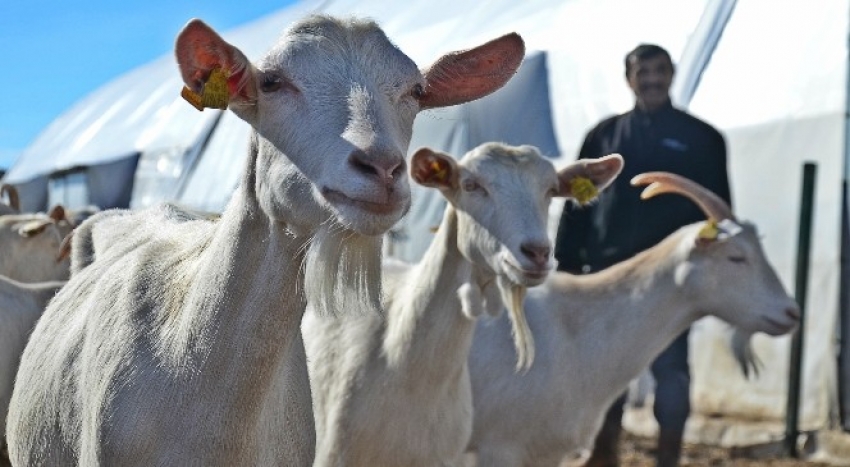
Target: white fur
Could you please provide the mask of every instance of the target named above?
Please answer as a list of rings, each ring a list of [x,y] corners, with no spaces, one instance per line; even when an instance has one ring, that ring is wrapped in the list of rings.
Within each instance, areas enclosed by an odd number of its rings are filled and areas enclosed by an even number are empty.
[[[545,227],[549,201],[560,185],[557,171],[531,146],[514,147],[491,143],[472,150],[453,168],[459,182],[439,187],[450,202],[435,238],[419,264],[407,266],[394,261],[385,268],[384,315],[348,314],[331,318],[308,308],[302,325],[314,398],[317,428],[317,466],[459,466],[471,430],[472,404],[466,360],[474,328],[473,317],[482,310],[480,289],[504,276],[509,283],[527,286],[539,284],[553,266]],[[538,263],[522,252],[530,244],[546,250]],[[416,153],[411,168],[414,175],[421,166]]]
[[[165,204],[138,212],[110,211],[90,217],[74,237],[75,272],[37,324],[23,357],[9,415],[9,451],[15,465],[226,466],[311,465],[315,436],[305,357],[299,326],[306,302],[304,281],[322,281],[333,274],[314,268],[328,252],[339,252],[337,274],[357,271],[361,261],[380,264],[380,236],[408,210],[410,196],[404,160],[415,114],[425,105],[410,90],[416,85],[427,85],[429,73],[421,74],[413,62],[393,45],[373,22],[314,16],[295,24],[257,64],[250,64],[242,53],[196,19],[181,30],[175,49],[183,81],[197,93],[212,70],[220,67],[231,79],[229,108],[253,126],[247,165],[239,187],[218,221]],[[467,72],[485,92],[451,91],[458,88],[450,78],[445,88],[425,94],[433,105],[447,105],[477,98],[503,85],[517,69],[501,60],[481,60],[474,50],[465,62],[438,62],[437,70],[463,81]],[[354,308],[369,309],[377,300],[379,275],[366,274],[367,285],[342,282],[309,286],[320,293],[309,300],[326,309],[336,305],[335,293],[357,298]],[[518,35],[510,41],[517,66],[523,54]],[[502,73],[486,73],[488,63],[501,68]]]
[[[15,376],[20,358],[32,329],[49,301],[65,282],[59,281],[32,283],[22,283],[0,275],[0,422],[0,445],[5,445],[5,437],[6,417],[12,392]]]
[[[754,227],[746,224],[738,235],[699,246],[696,239],[703,222],[681,228],[654,247],[626,261],[598,273],[582,276],[555,272],[543,286],[529,291],[525,306],[539,349],[537,362],[526,374],[516,375],[508,362],[514,351],[505,336],[507,321],[479,322],[469,360],[475,403],[475,423],[469,450],[476,453],[481,467],[557,466],[564,457],[574,458],[590,447],[608,406],[647,365],[686,327],[702,316],[715,315],[748,333],[763,332],[773,335],[789,332],[796,326],[800,312],[765,258]]]
[[[63,280],[68,278],[70,265],[67,258],[60,260],[60,247],[64,238],[73,229],[73,224],[64,218],[58,218],[42,213],[25,213],[21,214],[9,214],[0,216],[0,274],[21,282],[33,282]]]

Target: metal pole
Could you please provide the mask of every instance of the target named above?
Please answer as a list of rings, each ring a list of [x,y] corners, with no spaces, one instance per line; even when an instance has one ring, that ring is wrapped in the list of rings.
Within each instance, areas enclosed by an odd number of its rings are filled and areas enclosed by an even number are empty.
[[[840,423],[844,431],[850,432],[850,289],[850,245],[850,207],[848,207],[848,184],[850,180],[850,73],[845,79],[844,149],[844,168],[842,190],[841,230],[842,238],[840,256],[839,318],[838,337],[839,346],[838,359],[838,398]],[[850,53],[845,60],[845,69],[850,68]],[[848,33],[846,50],[850,51],[850,35]]]
[[[797,446],[801,385],[801,375],[804,340],[806,300],[809,266],[809,259],[816,167],[816,163],[806,162],[803,168],[803,186],[801,202],[795,282],[795,297],[800,309],[800,324],[792,339],[790,358],[788,392],[786,411],[785,449],[787,453],[794,457],[799,457]]]
[[[846,178],[842,184],[841,237],[839,295],[839,313],[838,340],[839,344],[837,377],[839,417],[840,424],[844,431],[850,432],[850,217],[850,206],[848,202],[848,182]]]

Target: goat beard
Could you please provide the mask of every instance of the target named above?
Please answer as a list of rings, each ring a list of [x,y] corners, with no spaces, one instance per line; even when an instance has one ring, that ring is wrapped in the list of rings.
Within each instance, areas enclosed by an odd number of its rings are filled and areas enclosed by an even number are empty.
[[[353,313],[362,313],[381,312],[382,283],[381,270],[382,236],[371,236],[361,235],[332,223],[325,223],[317,230],[309,244],[305,255],[304,276],[304,291],[308,302],[313,309],[321,315],[334,315],[340,312]]]
[[[505,277],[500,275],[497,279],[496,283],[503,303],[507,309],[512,326],[512,335],[517,355],[516,371],[527,371],[533,363],[535,355],[535,346],[534,339],[526,318],[523,304],[527,289],[525,286],[515,284]]]
[[[729,343],[736,361],[745,378],[757,378],[763,366],[763,362],[754,351],[751,344],[751,340],[752,334],[737,328],[733,328]]]

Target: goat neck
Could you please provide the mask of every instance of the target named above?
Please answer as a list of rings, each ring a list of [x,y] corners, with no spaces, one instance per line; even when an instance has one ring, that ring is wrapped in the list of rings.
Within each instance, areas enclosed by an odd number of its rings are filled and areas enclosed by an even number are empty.
[[[458,249],[457,240],[458,231],[456,210],[449,205],[435,237],[418,264],[406,274],[409,279],[403,291],[397,293],[387,305],[388,330],[383,346],[392,366],[400,364],[406,359],[405,365],[430,373],[432,378],[440,379],[455,378],[465,366],[474,327],[472,319],[463,314],[457,293],[460,287],[473,281],[478,282],[486,280],[486,274],[464,257]]]
[[[560,310],[557,316],[563,333],[571,338],[565,342],[576,347],[572,350],[581,361],[594,361],[599,352],[621,355],[616,364],[625,371],[606,370],[600,373],[624,381],[632,379],[636,370],[646,366],[656,354],[697,317],[697,313],[680,283],[677,274],[687,259],[690,236],[681,230],[653,248],[604,270],[591,274],[578,276],[560,272],[552,276],[548,288],[550,298],[558,301],[558,305],[550,308]],[[639,348],[633,348],[632,339],[621,338],[617,336],[645,336]],[[593,381],[595,387],[614,387],[615,382]],[[597,306],[599,302],[606,303],[604,307]]]

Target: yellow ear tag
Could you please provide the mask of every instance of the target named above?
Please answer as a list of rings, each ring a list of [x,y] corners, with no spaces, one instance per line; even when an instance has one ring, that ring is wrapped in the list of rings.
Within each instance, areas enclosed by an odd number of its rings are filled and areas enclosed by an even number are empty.
[[[431,162],[431,179],[443,182],[447,179],[447,168],[439,161],[435,160]]]
[[[201,111],[206,108],[226,109],[229,101],[229,93],[227,81],[228,77],[225,71],[220,68],[216,68],[211,71],[207,81],[205,82],[200,94],[196,93],[184,85],[180,95],[196,108]]]
[[[583,177],[577,177],[570,183],[570,195],[577,200],[579,204],[583,205],[593,200],[598,196],[599,192],[596,186],[589,178]]]
[[[698,232],[698,239],[715,240],[719,237],[719,230],[716,222],[712,220],[706,222],[702,229]]]

